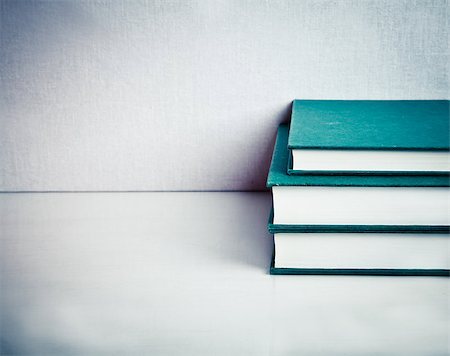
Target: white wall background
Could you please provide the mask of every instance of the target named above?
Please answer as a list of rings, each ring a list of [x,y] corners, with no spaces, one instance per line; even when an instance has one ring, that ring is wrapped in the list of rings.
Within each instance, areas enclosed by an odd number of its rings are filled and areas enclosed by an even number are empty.
[[[291,99],[298,98],[375,99],[448,99],[448,1],[256,1],[239,0],[217,1],[198,0],[122,1],[1,1],[0,87],[0,191],[83,190],[232,190],[263,189],[277,124],[286,119]]]

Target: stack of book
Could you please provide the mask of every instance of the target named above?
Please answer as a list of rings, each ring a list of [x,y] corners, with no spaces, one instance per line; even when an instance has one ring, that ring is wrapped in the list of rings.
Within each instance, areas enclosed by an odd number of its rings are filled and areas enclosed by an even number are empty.
[[[290,125],[280,125],[278,132],[267,182],[267,186],[272,188],[273,206],[268,228],[274,235],[274,254],[270,272],[274,274],[341,274],[449,276],[450,260],[450,187],[449,101],[442,100],[402,101],[370,101],[294,100]]]

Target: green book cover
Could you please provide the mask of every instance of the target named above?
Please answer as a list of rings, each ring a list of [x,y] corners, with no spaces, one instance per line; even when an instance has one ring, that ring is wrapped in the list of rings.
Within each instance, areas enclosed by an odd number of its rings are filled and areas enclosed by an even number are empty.
[[[356,175],[321,175],[317,174],[303,175],[289,175],[287,171],[289,160],[289,153],[288,144],[289,126],[284,124],[279,126],[278,132],[267,181],[267,187],[278,186],[350,186],[395,187],[446,187],[450,186],[450,179],[448,175],[373,175],[368,176]]]
[[[319,268],[282,268],[274,267],[273,260],[270,269],[270,274],[275,275],[344,275],[377,276],[404,276],[402,277],[411,276],[411,277],[418,276],[443,277],[450,277],[450,271],[446,269],[343,269],[335,268],[337,269]]]
[[[443,100],[294,100],[292,109],[291,128],[288,145],[290,149],[375,150],[436,150],[449,151],[450,134],[449,101]]]
[[[295,100],[293,104],[290,133],[288,143],[291,152],[288,174],[357,175],[450,175],[450,167],[449,134],[450,130],[449,101],[443,100]]]
[[[270,234],[283,233],[299,233],[303,232],[312,233],[389,233],[420,233],[427,234],[431,233],[436,234],[450,234],[450,226],[442,225],[319,225],[289,224],[274,224],[273,219],[273,209],[272,207],[268,221],[268,230]]]

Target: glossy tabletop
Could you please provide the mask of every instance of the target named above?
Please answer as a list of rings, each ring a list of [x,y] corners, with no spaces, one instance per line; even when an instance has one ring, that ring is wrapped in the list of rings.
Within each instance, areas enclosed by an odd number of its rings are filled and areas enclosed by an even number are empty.
[[[272,250],[271,236],[267,233],[267,220],[271,204],[270,193],[192,193],[22,193],[0,194],[0,300],[1,354],[58,355],[338,355],[402,355],[447,354],[449,338],[449,281],[445,278],[402,277],[312,276],[270,276],[268,271]]]

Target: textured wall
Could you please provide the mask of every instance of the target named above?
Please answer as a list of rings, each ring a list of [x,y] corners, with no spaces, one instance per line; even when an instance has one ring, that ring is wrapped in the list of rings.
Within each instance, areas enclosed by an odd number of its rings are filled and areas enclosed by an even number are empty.
[[[90,1],[54,2],[1,0],[0,80],[0,190],[238,190],[263,188],[277,124],[285,118],[292,98],[382,99],[421,99],[448,98],[448,1],[231,1]]]

